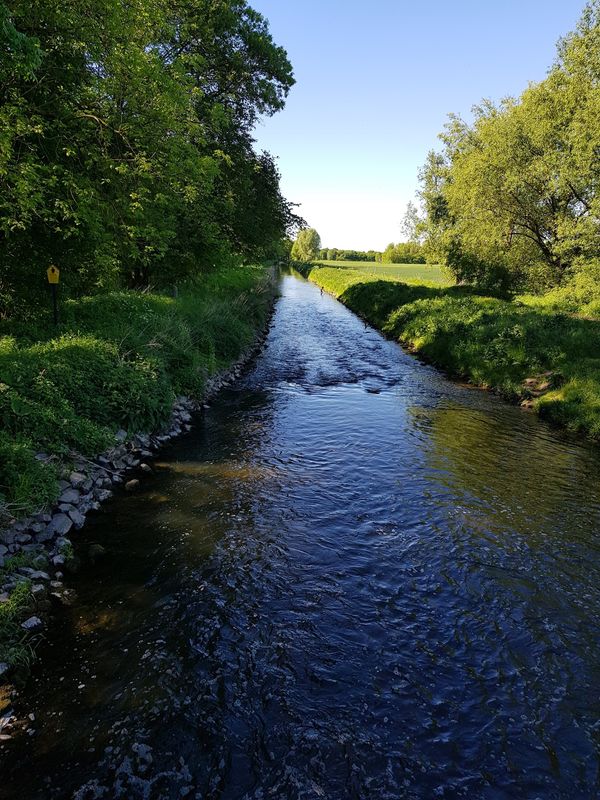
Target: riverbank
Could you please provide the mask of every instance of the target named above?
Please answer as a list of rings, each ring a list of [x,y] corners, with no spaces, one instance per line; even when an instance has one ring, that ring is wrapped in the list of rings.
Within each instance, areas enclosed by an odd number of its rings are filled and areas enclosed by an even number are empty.
[[[454,376],[465,379],[480,387],[495,390],[507,399],[534,410],[541,416],[574,432],[596,439],[600,437],[600,321],[559,311],[532,301],[508,300],[479,294],[467,287],[438,287],[431,285],[411,285],[366,274],[330,268],[308,267],[301,269],[303,274],[379,330]]]
[[[190,428],[192,411],[239,373],[241,366],[253,353],[267,324],[276,288],[271,272],[264,267],[241,267],[207,275],[173,299],[159,294],[122,292],[69,301],[65,306],[58,332],[40,320],[21,327],[14,324],[0,330],[0,536],[0,683],[27,671],[44,628],[44,614],[54,603],[68,605],[74,600],[64,583],[64,572],[75,566],[75,551],[69,536],[84,525],[85,517],[111,495],[115,485],[134,491],[143,473],[152,469],[146,462],[162,444]],[[140,474],[126,482],[124,474],[133,470]]]

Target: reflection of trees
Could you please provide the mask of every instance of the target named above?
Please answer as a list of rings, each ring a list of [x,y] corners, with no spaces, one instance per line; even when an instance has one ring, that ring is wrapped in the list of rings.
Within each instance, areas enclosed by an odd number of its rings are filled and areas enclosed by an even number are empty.
[[[491,408],[489,412],[457,407],[432,409],[424,419],[417,420],[417,426],[426,428],[431,445],[427,458],[429,468],[435,471],[435,479],[455,495],[459,513],[463,513],[470,528],[490,531],[511,528],[527,536],[534,536],[554,532],[563,537],[578,528],[587,530],[600,522],[600,486],[598,482],[599,461],[589,447],[564,440],[537,421],[526,417],[519,419],[512,409]]]

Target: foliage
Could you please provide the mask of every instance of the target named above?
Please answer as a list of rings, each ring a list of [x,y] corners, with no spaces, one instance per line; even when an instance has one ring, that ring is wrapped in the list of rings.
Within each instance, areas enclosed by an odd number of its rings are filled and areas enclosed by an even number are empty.
[[[367,262],[372,262],[381,261],[381,253],[373,250],[367,251],[345,250],[334,248],[322,249],[319,254],[319,260],[324,261],[344,261]]]
[[[299,231],[291,251],[291,259],[301,262],[310,262],[318,259],[321,247],[321,241],[319,235],[315,229],[311,228],[306,228]]]
[[[19,582],[15,589],[11,593],[8,601],[0,604],[0,662],[6,663],[10,666],[28,666],[33,659],[33,653],[30,646],[26,641],[27,635],[20,627],[20,623],[33,606],[31,594],[31,583],[27,579]]]
[[[381,259],[383,263],[395,263],[399,264],[416,263],[426,263],[426,259],[424,249],[419,243],[413,242],[403,242],[396,244],[390,243],[383,253]]]
[[[252,130],[259,116],[279,111],[294,80],[287,56],[272,40],[265,19],[242,0],[184,0],[176,5],[145,0],[108,4],[98,0],[86,5],[48,3],[44,0],[11,0],[10,6],[0,5],[0,150],[0,316],[23,316],[45,300],[45,270],[52,262],[61,268],[61,291],[69,298],[131,286],[170,286],[203,271],[228,264],[232,254],[248,259],[263,258],[299,222],[279,188],[279,176],[271,155],[253,150]]]
[[[129,431],[154,430],[167,420],[175,395],[200,393],[207,376],[238,357],[266,316],[270,294],[265,268],[240,267],[208,274],[188,285],[176,300],[164,295],[126,291],[81,298],[67,302],[58,336],[49,323],[40,320],[27,328],[6,322],[4,332],[18,334],[0,336],[0,504],[24,511],[48,504],[57,494],[56,469],[52,460],[39,461],[34,454],[41,451],[50,456],[64,457],[71,449],[91,456],[107,448],[113,440],[113,432],[121,427]]]
[[[455,375],[467,378],[478,385],[496,389],[510,399],[530,401],[541,415],[574,431],[600,439],[600,319],[590,319],[548,311],[544,308],[477,293],[465,286],[441,287],[405,284],[350,270],[315,268],[310,271],[310,279],[332,293],[353,310],[390,336],[408,345],[417,352]]]
[[[576,30],[561,42],[557,60],[545,80],[532,85],[517,99],[507,98],[497,105],[485,101],[475,109],[472,125],[452,115],[441,138],[444,147],[440,153],[430,153],[421,174],[421,199],[424,216],[415,226],[431,259],[444,263],[457,280],[483,286],[516,290],[526,287],[537,292],[563,283],[577,262],[582,269],[586,261],[600,256],[600,236],[597,222],[600,204],[596,189],[600,175],[597,155],[600,147],[600,93],[600,0],[594,0],[587,7]]]

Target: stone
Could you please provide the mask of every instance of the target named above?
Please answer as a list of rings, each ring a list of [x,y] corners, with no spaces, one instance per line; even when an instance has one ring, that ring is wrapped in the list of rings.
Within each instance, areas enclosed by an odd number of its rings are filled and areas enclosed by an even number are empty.
[[[63,513],[67,514],[71,511],[75,509],[76,507],[75,505],[68,503],[60,503],[59,506],[59,510]]]
[[[84,484],[86,480],[86,475],[80,472],[72,472],[69,477],[70,483],[73,488],[77,488]]]
[[[116,440],[120,442],[124,442],[127,438],[127,432],[123,429],[119,429],[115,435]]]
[[[14,543],[15,537],[15,532],[11,530],[7,529],[7,530],[0,531],[0,543],[3,543],[5,545],[10,545]]]
[[[141,482],[137,479],[130,479],[125,485],[125,489],[130,492],[135,490],[139,487],[140,483]]]
[[[5,545],[1,544],[0,545],[0,556],[4,556],[7,554],[8,550],[8,549]]]
[[[146,463],[142,463],[140,466],[140,468],[143,472],[147,473],[151,473],[152,472],[152,468],[147,464]]]
[[[10,665],[5,662],[0,662],[0,680],[2,680],[5,675],[10,671]]]
[[[32,580],[37,580],[50,581],[50,575],[44,571],[40,570],[32,570],[28,577]]]
[[[69,512],[69,516],[73,523],[76,529],[81,529],[85,523],[85,516],[76,509]]]
[[[88,550],[88,555],[91,560],[94,561],[106,554],[106,549],[101,545],[97,543],[93,543],[95,544],[91,544]]]
[[[54,516],[45,531],[43,535],[50,534],[50,539],[57,535],[64,536],[70,531],[73,525],[73,522],[68,515],[61,513]]]
[[[78,490],[71,488],[69,488],[60,495],[59,499],[59,503],[66,503],[74,505],[78,504],[80,498],[80,494]]]
[[[65,607],[71,607],[75,602],[76,598],[76,594],[73,590],[59,590],[51,592],[50,596],[52,600]]]
[[[33,567],[37,570],[44,570],[47,568],[49,561],[47,556],[45,553],[41,553],[36,555],[32,562]]]
[[[25,630],[29,632],[34,632],[39,630],[43,628],[44,624],[40,618],[36,616],[32,616],[26,620],[20,626]]]

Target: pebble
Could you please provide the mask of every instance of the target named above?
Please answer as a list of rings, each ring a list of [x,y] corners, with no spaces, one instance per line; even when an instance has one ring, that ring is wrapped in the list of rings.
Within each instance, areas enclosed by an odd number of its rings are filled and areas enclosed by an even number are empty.
[[[29,632],[34,632],[43,628],[44,624],[40,618],[36,616],[32,616],[26,620],[22,624],[21,622],[21,627],[25,630]]]

